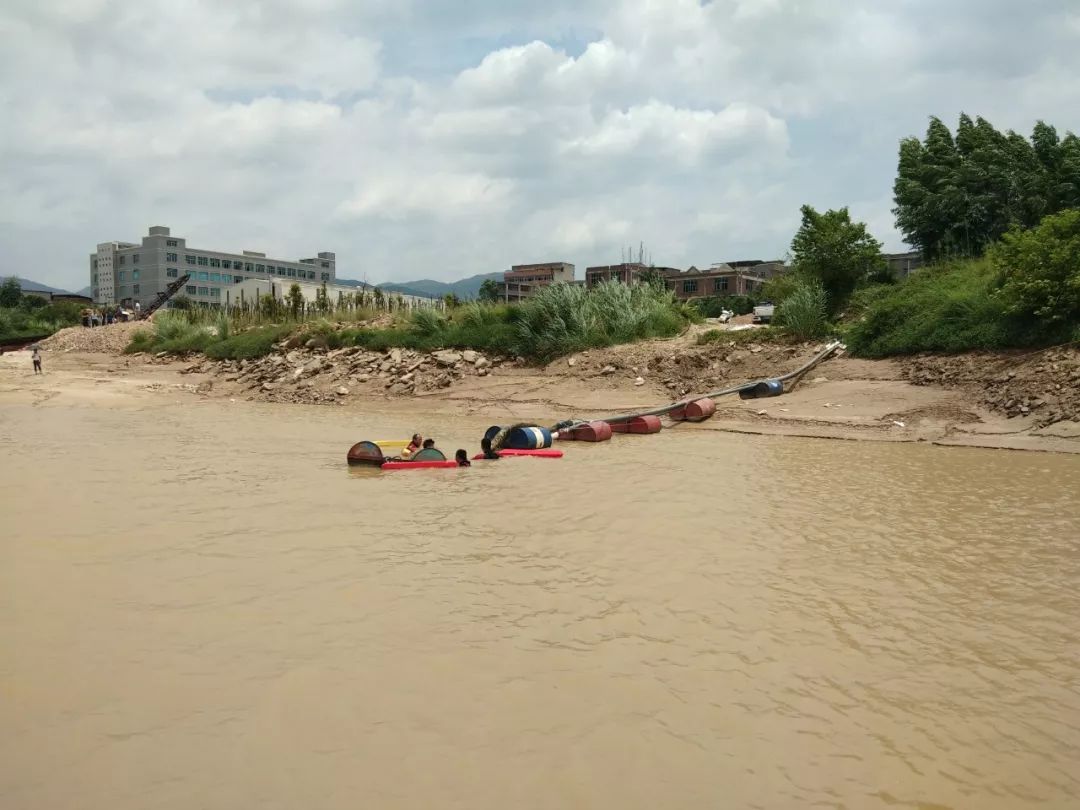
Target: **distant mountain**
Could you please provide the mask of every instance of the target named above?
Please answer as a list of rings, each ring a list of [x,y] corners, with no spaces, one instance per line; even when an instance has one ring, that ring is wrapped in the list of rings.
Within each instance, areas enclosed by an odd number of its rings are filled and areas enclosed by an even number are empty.
[[[478,297],[481,284],[488,279],[502,281],[503,275],[500,271],[495,273],[481,274],[449,283],[426,279],[399,283],[387,282],[376,285],[381,290],[402,294],[428,298],[441,298],[450,292],[462,300],[474,299]],[[355,287],[371,287],[363,282],[338,278],[337,283]]]
[[[20,287],[23,291],[42,292],[47,292],[57,294],[73,294],[69,291],[36,282],[17,275]],[[87,289],[76,294],[89,295],[89,287]],[[0,283],[2,283],[11,277],[0,277]]]
[[[92,293],[92,286],[87,286],[75,292],[78,295],[90,297]]]
[[[405,282],[399,285],[386,283],[379,286],[385,289],[399,289],[403,294],[407,294],[405,288],[415,291],[422,295],[439,298],[451,293],[464,300],[477,298],[481,286],[484,281],[489,279],[499,281],[503,279],[503,272],[480,274],[449,283],[427,279]]]

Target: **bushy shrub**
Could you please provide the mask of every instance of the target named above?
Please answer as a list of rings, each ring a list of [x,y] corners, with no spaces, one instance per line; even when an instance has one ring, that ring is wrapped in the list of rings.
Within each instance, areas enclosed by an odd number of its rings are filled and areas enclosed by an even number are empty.
[[[816,281],[804,280],[785,299],[776,309],[775,319],[777,324],[793,337],[802,340],[811,340],[822,336],[828,331],[827,304],[827,297],[824,287]]]
[[[1037,227],[1029,231],[1013,230],[991,249],[989,256],[999,274],[1000,288],[996,294],[1005,304],[1009,313],[1016,316],[1037,318],[1049,324],[1080,323],[1080,208],[1044,218]]]
[[[1005,301],[994,294],[997,273],[987,260],[968,260],[927,267],[876,296],[868,306],[864,317],[850,328],[846,340],[855,354],[874,357],[930,351],[956,352],[971,349],[988,349],[1030,343],[1035,337],[1008,316]]]
[[[608,280],[589,290],[577,285],[557,284],[544,288],[520,305],[520,319],[517,325],[517,354],[540,361],[587,348],[610,345],[651,337],[670,336],[678,333],[686,323],[686,317],[670,291],[643,284],[627,285]]]
[[[418,335],[427,336],[434,336],[443,331],[447,324],[446,318],[437,310],[432,307],[422,307],[414,310],[410,318],[411,327]]]

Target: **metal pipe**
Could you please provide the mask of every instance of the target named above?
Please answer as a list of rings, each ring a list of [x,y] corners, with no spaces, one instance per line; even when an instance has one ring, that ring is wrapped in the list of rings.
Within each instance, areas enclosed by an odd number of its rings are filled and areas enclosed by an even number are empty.
[[[646,411],[603,417],[593,420],[580,420],[572,421],[568,424],[553,426],[551,430],[562,430],[585,424],[589,421],[602,421],[610,423],[623,423],[639,416],[660,416],[665,415],[696,400],[704,398],[715,398],[733,394],[754,387],[764,380],[757,380],[719,390],[714,392],[689,397],[659,408]],[[834,341],[826,346],[824,350],[798,369],[778,377],[770,378],[784,382],[802,375],[826,359],[842,346],[841,341]]]

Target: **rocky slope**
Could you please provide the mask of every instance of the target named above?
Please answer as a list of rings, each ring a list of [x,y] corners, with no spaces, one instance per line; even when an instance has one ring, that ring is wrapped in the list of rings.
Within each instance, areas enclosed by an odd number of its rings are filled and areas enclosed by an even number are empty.
[[[1080,347],[1067,347],[1027,353],[972,353],[954,356],[918,356],[907,360],[903,366],[904,378],[916,385],[934,385],[967,391],[973,399],[991,410],[1011,418],[1030,415],[1037,426],[1046,426],[1065,421],[1080,421]]]
[[[223,361],[201,360],[185,368],[184,373],[212,374],[220,377],[223,383],[233,383],[250,393],[251,398],[265,401],[316,404],[335,404],[356,393],[384,393],[390,395],[409,395],[448,387],[466,376],[487,376],[508,361],[502,357],[488,357],[478,352],[449,350],[424,353],[403,349],[375,352],[355,347],[330,350],[318,347],[288,349],[282,345],[275,353],[255,360]],[[167,357],[159,356],[153,362],[170,362]]]

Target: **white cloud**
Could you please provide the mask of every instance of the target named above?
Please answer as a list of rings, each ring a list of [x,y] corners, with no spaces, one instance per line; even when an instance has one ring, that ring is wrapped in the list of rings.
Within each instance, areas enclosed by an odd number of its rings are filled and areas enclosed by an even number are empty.
[[[623,158],[647,151],[659,154],[688,166],[694,166],[704,159],[733,152],[783,151],[787,145],[787,133],[785,123],[762,109],[735,103],[719,111],[678,109],[654,100],[646,104],[623,111],[616,110],[609,113],[595,130],[565,144],[565,151],[595,158]]]
[[[364,184],[355,196],[343,202],[338,208],[338,214],[345,218],[382,217],[393,219],[402,219],[413,214],[430,215],[443,218],[484,215],[488,209],[504,201],[514,191],[511,181],[476,174],[446,173],[429,174],[416,173],[376,178]]]
[[[8,0],[0,9],[0,100],[7,114],[0,132],[0,246],[11,270],[32,265],[39,280],[76,288],[86,284],[85,253],[101,239],[136,239],[149,224],[169,224],[196,244],[254,248],[293,257],[318,249],[337,251],[343,275],[372,278],[457,277],[551,256],[581,265],[618,260],[622,246],[645,240],[658,263],[677,265],[784,254],[803,202],[825,207],[847,204],[894,248],[890,198],[898,138],[922,132],[931,113],[953,121],[961,109],[1027,132],[1040,116],[1064,129],[1080,129],[1080,55],[1076,14],[1057,0],[960,0],[943,6],[930,0],[851,5],[774,0],[557,0],[544,4],[491,0],[447,5],[428,0],[52,0]]]

